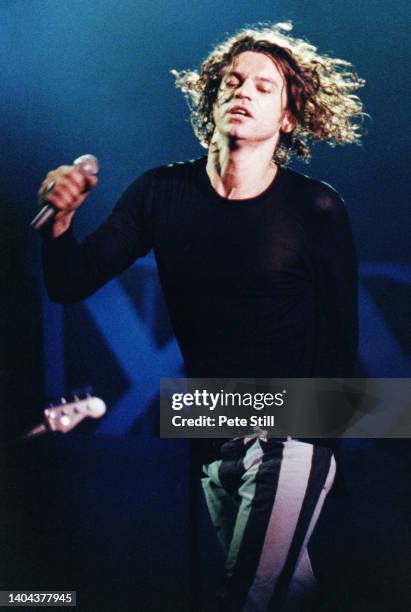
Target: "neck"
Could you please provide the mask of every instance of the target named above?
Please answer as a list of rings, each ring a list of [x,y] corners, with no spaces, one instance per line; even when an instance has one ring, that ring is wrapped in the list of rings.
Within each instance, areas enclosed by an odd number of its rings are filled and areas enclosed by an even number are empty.
[[[249,144],[241,145],[224,140],[219,140],[213,137],[208,153],[207,172],[213,187],[220,196],[230,199],[245,199],[255,197],[267,189],[276,175],[278,168],[272,161],[273,144],[271,141],[267,143]]]

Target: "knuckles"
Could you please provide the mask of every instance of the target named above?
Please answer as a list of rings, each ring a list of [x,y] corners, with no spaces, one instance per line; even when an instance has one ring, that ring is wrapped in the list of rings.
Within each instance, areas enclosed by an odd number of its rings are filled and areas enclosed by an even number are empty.
[[[86,179],[80,171],[73,166],[63,165],[47,173],[46,178],[42,185],[47,184],[53,181],[57,184],[63,184],[67,181],[76,184],[81,190],[84,186]]]
[[[62,211],[68,211],[73,210],[79,206],[86,197],[86,193],[95,187],[98,181],[97,177],[93,176],[86,177],[74,166],[62,165],[55,169],[48,172],[38,192],[39,200],[46,200]],[[50,183],[54,184],[50,190]]]

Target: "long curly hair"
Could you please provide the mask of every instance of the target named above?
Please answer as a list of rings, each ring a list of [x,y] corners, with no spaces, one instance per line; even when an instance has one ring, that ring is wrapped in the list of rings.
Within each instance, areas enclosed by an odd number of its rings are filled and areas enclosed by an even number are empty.
[[[294,154],[309,162],[311,141],[324,141],[333,146],[339,144],[360,143],[365,114],[361,100],[354,92],[364,85],[365,81],[357,75],[348,61],[319,54],[315,46],[301,39],[295,38],[288,34],[292,29],[292,24],[288,22],[243,29],[213,49],[198,70],[171,71],[176,79],[176,87],[180,88],[187,98],[191,113],[191,124],[201,144],[207,149],[210,144],[215,127],[213,116],[213,108],[216,101],[224,69],[232,64],[234,58],[245,51],[254,51],[263,53],[272,58],[284,77],[287,94],[288,107],[296,122],[296,126],[291,133],[281,133],[274,155],[274,161],[286,165]]]

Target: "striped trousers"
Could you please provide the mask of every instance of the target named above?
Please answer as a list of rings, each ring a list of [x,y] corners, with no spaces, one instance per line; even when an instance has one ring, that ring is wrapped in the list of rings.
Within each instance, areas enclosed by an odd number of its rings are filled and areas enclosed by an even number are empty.
[[[324,500],[332,485],[336,468],[332,450],[289,438],[283,441],[254,437],[230,440],[221,446],[221,459],[204,466],[203,488],[212,522],[226,554],[224,586],[221,595],[221,609],[225,612],[304,612],[311,609],[315,593],[315,581],[307,550],[307,545],[319,516]]]

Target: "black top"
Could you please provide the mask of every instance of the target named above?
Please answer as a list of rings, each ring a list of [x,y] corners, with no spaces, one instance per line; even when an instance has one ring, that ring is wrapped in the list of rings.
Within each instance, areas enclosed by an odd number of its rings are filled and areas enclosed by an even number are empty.
[[[329,185],[281,167],[272,183],[260,196],[243,200],[221,198],[213,189],[206,172],[206,158],[152,169],[131,184],[119,201],[107,221],[81,244],[77,242],[71,229],[57,239],[46,239],[44,243],[44,263],[46,284],[51,300],[67,303],[84,299],[143,255],[154,249],[162,285],[175,333],[183,355],[188,375],[192,377],[320,377],[352,375],[357,352],[357,265],[350,224],[345,206],[338,194]]]

